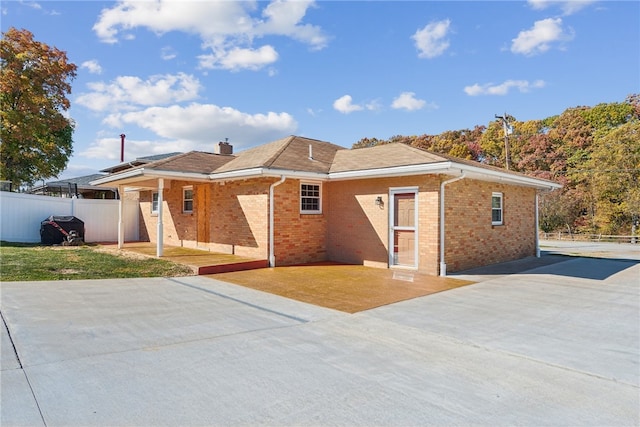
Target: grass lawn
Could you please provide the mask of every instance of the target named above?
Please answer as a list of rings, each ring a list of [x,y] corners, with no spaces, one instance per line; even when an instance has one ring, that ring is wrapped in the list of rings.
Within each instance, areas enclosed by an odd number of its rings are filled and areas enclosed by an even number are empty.
[[[164,277],[194,275],[193,271],[189,267],[173,263],[169,261],[153,258],[125,256],[119,253],[105,251],[98,245],[68,246],[45,246],[38,244],[29,244],[0,242],[0,281],[29,281],[95,279],[148,277]]]

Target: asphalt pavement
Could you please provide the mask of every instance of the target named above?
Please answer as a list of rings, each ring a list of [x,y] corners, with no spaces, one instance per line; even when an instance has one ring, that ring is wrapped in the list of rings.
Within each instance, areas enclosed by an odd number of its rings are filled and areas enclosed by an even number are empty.
[[[543,257],[468,271],[453,277],[475,279],[475,284],[354,314],[335,311],[204,277],[42,282],[6,282],[1,284],[0,426],[160,426],[257,425],[284,426],[493,425],[639,426],[640,422],[640,247],[631,245],[542,242]]]

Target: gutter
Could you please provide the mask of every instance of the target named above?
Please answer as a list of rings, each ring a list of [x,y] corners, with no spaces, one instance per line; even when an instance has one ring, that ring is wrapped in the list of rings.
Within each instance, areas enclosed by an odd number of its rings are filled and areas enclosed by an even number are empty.
[[[260,167],[245,169],[227,172],[215,173],[209,174],[208,178],[213,181],[222,180],[245,179],[255,177],[281,177],[285,175],[290,178],[295,179],[310,179],[322,181],[326,180],[328,176],[326,173],[301,171],[282,169],[275,169]]]
[[[270,185],[269,190],[269,253],[268,258],[270,267],[275,267],[274,240],[274,188],[285,182],[286,176],[282,175],[280,180]]]
[[[459,176],[446,181],[443,181],[440,186],[440,245],[440,277],[446,277],[445,247],[445,185],[461,180],[465,178],[465,171],[460,171],[461,173]]]

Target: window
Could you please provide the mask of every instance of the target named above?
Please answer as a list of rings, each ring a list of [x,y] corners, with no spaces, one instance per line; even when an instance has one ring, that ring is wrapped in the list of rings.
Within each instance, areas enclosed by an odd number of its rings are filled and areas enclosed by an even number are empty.
[[[189,186],[190,187],[184,187],[183,190],[183,212],[188,213],[192,212],[193,210],[193,187]]]
[[[321,213],[321,197],[320,184],[301,183],[300,192],[300,212],[305,214]]]
[[[152,193],[151,212],[153,214],[157,214],[158,212],[158,202],[159,198],[158,197],[158,192],[154,192]]]
[[[492,193],[492,225],[503,225],[503,197],[502,193]]]

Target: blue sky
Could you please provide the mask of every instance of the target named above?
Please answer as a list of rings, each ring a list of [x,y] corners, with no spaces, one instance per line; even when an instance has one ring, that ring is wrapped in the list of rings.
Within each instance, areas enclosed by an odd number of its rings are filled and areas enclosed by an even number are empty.
[[[126,134],[125,160],[147,155],[190,150],[212,151],[214,144],[228,137],[236,152],[293,134],[324,140],[347,147],[364,137],[385,139],[395,135],[434,134],[488,124],[498,114],[508,113],[521,121],[546,118],[571,107],[623,101],[628,94],[640,92],[640,2],[634,1],[362,1],[122,1],[4,1],[0,4],[2,32],[11,27],[32,31],[35,39],[66,51],[70,61],[78,65],[77,77],[72,83],[70,116],[75,122],[74,153],[62,178],[85,175],[120,162],[120,134]]]

